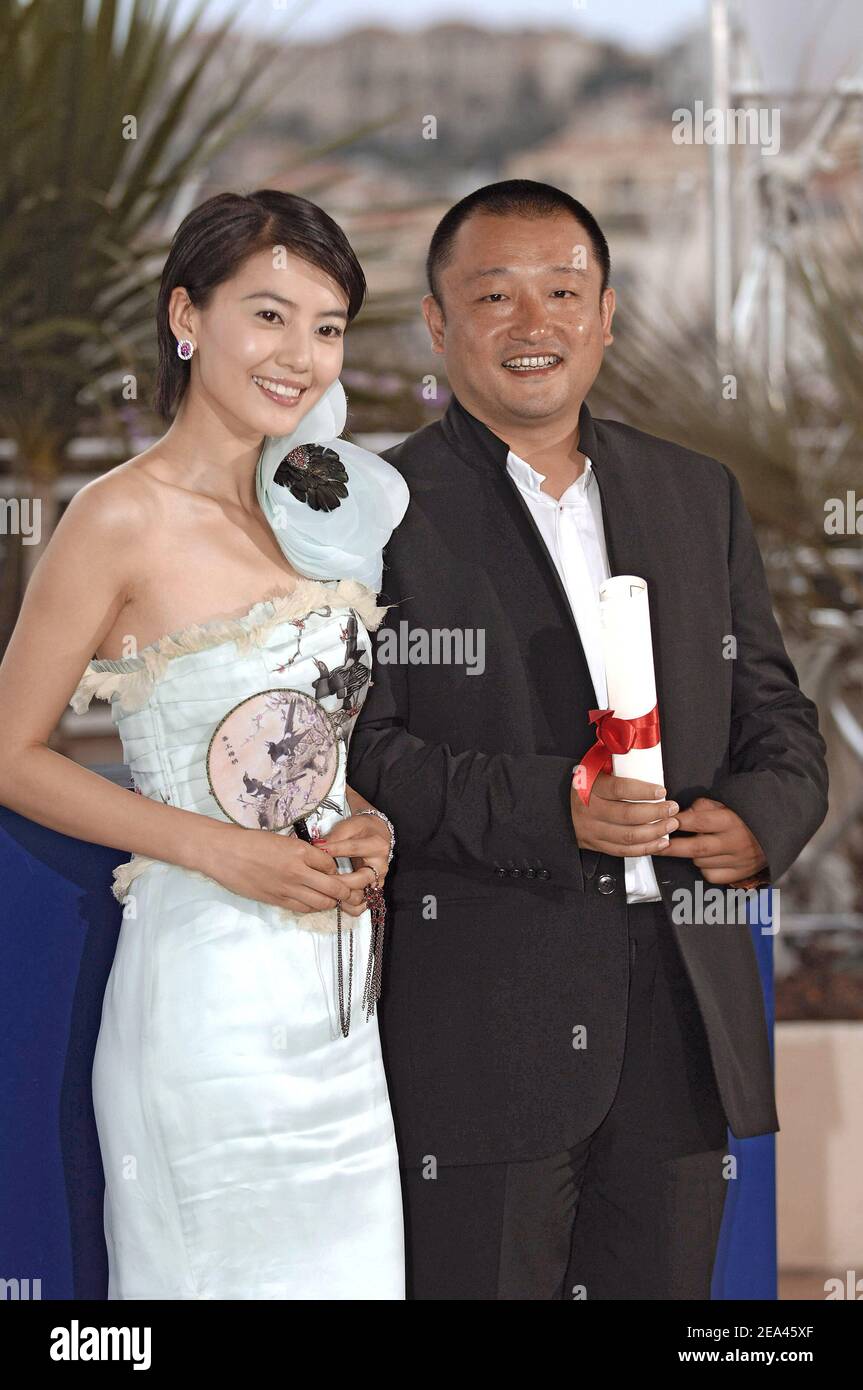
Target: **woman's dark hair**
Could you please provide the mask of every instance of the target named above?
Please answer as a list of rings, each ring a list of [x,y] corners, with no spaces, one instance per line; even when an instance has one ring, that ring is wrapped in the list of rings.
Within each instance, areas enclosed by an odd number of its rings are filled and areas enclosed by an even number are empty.
[[[364,272],[344,232],[330,216],[314,203],[296,194],[266,188],[249,194],[222,193],[205,201],[186,216],[174,234],[162,274],[157,303],[157,330],[158,362],[153,406],[165,420],[172,418],[189,384],[190,366],[177,355],[177,346],[168,318],[169,297],[177,286],[185,287],[194,306],[204,308],[216,287],[231,278],[247,258],[264,249],[279,245],[328,274],[344,292],[348,300],[348,322],[360,311],[367,289]]]
[[[515,215],[540,218],[554,215],[562,211],[569,213],[577,220],[587,234],[600,267],[601,275],[601,296],[608,286],[610,274],[610,254],[607,241],[597,221],[587,208],[571,196],[553,185],[526,179],[511,179],[484,186],[463,198],[446,213],[433,233],[426,262],[426,271],[430,291],[442,307],[439,273],[452,259],[455,237],[462,224],[473,214],[482,213],[500,216]]]

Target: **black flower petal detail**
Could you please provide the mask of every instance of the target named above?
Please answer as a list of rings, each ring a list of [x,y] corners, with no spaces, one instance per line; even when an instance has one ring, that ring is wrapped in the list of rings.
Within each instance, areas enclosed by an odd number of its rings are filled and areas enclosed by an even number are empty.
[[[274,476],[275,483],[288,487],[293,496],[313,509],[328,512],[340,506],[342,498],[348,495],[348,474],[337,452],[331,448],[312,443],[295,447],[279,463]]]

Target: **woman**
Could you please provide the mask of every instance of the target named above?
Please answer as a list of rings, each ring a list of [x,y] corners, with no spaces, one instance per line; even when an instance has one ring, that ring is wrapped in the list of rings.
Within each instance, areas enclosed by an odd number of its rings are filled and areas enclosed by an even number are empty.
[[[210,198],[180,224],[164,268],[157,308],[159,411],[173,422],[158,443],[83,488],[72,500],[34,573],[0,673],[0,710],[7,751],[0,801],[47,827],[135,854],[115,871],[114,892],[127,904],[105,997],[93,1071],[94,1104],[105,1173],[105,1223],[112,1299],[403,1299],[402,1217],[396,1148],[373,1006],[381,954],[369,907],[392,854],[392,826],[344,784],[348,741],[367,689],[383,545],[408,504],[405,482],[384,460],[338,438],[344,425],[343,336],[366,294],[362,270],[343,232],[320,208],[292,194],[266,191]],[[123,789],[52,751],[47,743],[67,701],[84,711],[94,696],[110,701],[135,790]],[[369,965],[363,1009],[353,977],[354,959]],[[282,721],[262,746],[267,721]]]

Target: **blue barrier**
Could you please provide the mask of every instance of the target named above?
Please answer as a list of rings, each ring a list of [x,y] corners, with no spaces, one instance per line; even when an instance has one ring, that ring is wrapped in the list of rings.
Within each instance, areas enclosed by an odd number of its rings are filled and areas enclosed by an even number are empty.
[[[63,1300],[107,1298],[107,1271],[102,1208],[104,1181],[92,1103],[90,1078],[103,997],[121,923],[121,908],[110,892],[111,870],[129,855],[59,835],[0,807],[0,941],[2,945],[2,1067],[0,1071],[0,1189],[3,1213],[0,1223],[0,1278],[21,1280],[21,1295]],[[730,1142],[738,1163],[737,1179],[730,1183],[713,1280],[713,1299],[774,1299],[776,1295],[774,1136]],[[772,938],[751,924],[771,1027],[773,1023]]]
[[[3,1213],[0,1225],[0,1278],[21,1280],[21,1296],[37,1288],[42,1299],[106,1299],[107,1270],[102,1211],[104,1182],[91,1096],[91,1072],[103,996],[119,932],[122,909],[110,893],[111,869],[123,860],[123,854],[57,834],[0,807],[0,940],[2,944],[2,1066],[0,1070],[0,1189]]]
[[[730,1181],[712,1281],[712,1297],[716,1300],[776,1300],[777,1293],[776,1201],[775,1170],[775,1134],[740,1140],[730,1136],[729,1152],[737,1159],[737,1177]],[[747,914],[758,963],[765,1004],[772,1056],[774,1051],[774,1028],[775,1018],[773,976],[772,889],[758,893],[759,921],[752,922],[753,912]]]

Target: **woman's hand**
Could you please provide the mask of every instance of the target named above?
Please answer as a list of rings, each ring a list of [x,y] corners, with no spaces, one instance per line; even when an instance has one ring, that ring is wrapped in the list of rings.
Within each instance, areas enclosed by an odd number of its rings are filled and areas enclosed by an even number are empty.
[[[339,872],[332,855],[297,837],[214,822],[214,834],[208,838],[206,850],[198,868],[230,891],[252,900],[278,906],[298,914],[334,908],[339,901],[347,915],[358,916],[367,908],[362,893],[366,885],[374,881],[371,869],[364,866],[343,874]]]
[[[365,868],[376,872],[378,886],[382,885],[387,873],[391,840],[390,833],[385,823],[376,815],[355,814],[338,821],[328,830],[326,836],[314,843],[336,856],[350,856],[355,869]],[[369,881],[375,881],[370,872]]]

